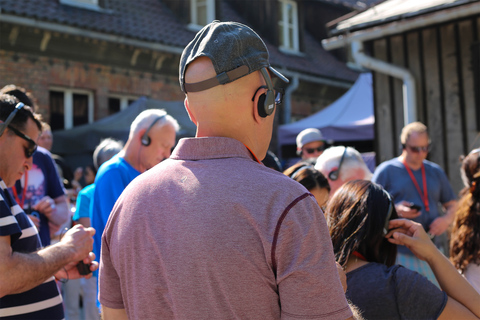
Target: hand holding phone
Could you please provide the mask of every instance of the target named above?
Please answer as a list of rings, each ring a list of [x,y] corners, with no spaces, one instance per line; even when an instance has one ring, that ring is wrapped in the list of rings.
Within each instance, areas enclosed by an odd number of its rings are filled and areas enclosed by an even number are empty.
[[[421,206],[413,203],[409,204],[411,205],[408,205],[409,208],[415,210],[419,211],[423,208]]]
[[[80,261],[76,266],[78,270],[80,275],[87,275],[92,272],[90,269],[90,264],[86,264],[82,261]]]

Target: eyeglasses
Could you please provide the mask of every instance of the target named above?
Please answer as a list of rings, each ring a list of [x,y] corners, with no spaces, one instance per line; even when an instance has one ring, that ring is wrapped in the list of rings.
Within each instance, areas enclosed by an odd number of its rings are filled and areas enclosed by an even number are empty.
[[[315,152],[320,152],[325,150],[325,146],[320,146],[316,148],[305,148],[304,151],[309,154],[311,154]]]
[[[408,146],[407,144],[407,146],[412,152],[416,153],[425,152],[429,152],[430,150],[430,145],[426,146]]]
[[[28,147],[24,147],[24,150],[26,158],[30,158],[35,152],[37,148],[37,145],[34,140],[33,140],[29,137],[23,133],[12,126],[8,125],[7,127],[19,137],[20,137],[25,140],[29,143]]]
[[[282,88],[274,88],[275,100],[275,105],[279,106],[280,105],[282,104],[283,100],[284,93],[284,89]],[[255,92],[252,98],[252,101],[254,101],[255,96],[260,89],[268,89],[268,87],[266,86],[260,86]]]
[[[389,223],[391,216],[393,212],[393,202],[390,196],[388,196],[389,200],[389,205],[388,212],[386,217],[385,224],[383,229],[383,233],[384,237],[388,232],[389,228]]]

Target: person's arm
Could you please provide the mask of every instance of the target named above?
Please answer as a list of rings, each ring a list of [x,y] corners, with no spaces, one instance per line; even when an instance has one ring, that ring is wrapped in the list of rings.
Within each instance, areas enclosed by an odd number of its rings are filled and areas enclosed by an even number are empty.
[[[114,309],[106,307],[102,305],[102,319],[105,320],[128,320],[128,318],[125,309]]]
[[[448,301],[439,319],[477,319],[480,315],[480,296],[464,277],[460,275],[450,262],[436,247],[420,224],[407,219],[396,219],[390,221],[389,229],[393,229],[386,236],[389,242],[399,245],[404,245],[410,249],[418,258],[427,262],[431,268],[442,289],[449,297]]]
[[[453,223],[458,205],[457,200],[452,200],[442,205],[446,209],[446,214],[435,219],[430,225],[429,229],[429,233],[433,234],[434,235],[440,235],[446,231],[449,226]]]
[[[0,297],[11,294],[21,293],[31,289],[41,284],[60,270],[65,267],[69,274],[69,278],[72,279],[79,276],[78,273],[72,270],[79,261],[90,262],[93,257],[89,254],[92,248],[93,241],[92,237],[96,230],[90,228],[86,229],[81,226],[76,226],[67,232],[59,243],[45,248],[33,253],[25,253],[13,252],[11,246],[10,236],[0,236]],[[97,269],[98,265],[94,264],[93,269]]]
[[[50,222],[58,226],[60,226],[67,222],[70,216],[70,213],[67,199],[65,195],[60,196],[53,199],[48,196],[46,196],[39,201],[33,208],[35,210],[43,214],[48,218]]]

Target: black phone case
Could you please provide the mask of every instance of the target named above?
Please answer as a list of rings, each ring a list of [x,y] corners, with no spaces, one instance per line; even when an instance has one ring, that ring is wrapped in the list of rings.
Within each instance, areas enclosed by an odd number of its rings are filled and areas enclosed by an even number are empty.
[[[82,261],[80,261],[76,266],[81,276],[82,275],[87,275],[92,272],[90,269],[90,264],[86,264]]]

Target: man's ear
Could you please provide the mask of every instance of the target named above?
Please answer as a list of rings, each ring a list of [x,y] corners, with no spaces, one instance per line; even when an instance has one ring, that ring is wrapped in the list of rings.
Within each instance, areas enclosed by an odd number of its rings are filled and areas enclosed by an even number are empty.
[[[188,115],[191,121],[197,126],[197,122],[193,113],[190,109],[189,106],[188,102],[188,98],[186,97],[185,96],[184,104]]]
[[[265,93],[261,90],[258,90],[254,97],[252,104],[253,111],[253,115],[255,122],[260,123],[261,123],[267,118],[260,116],[258,108],[259,100],[260,96]]]

